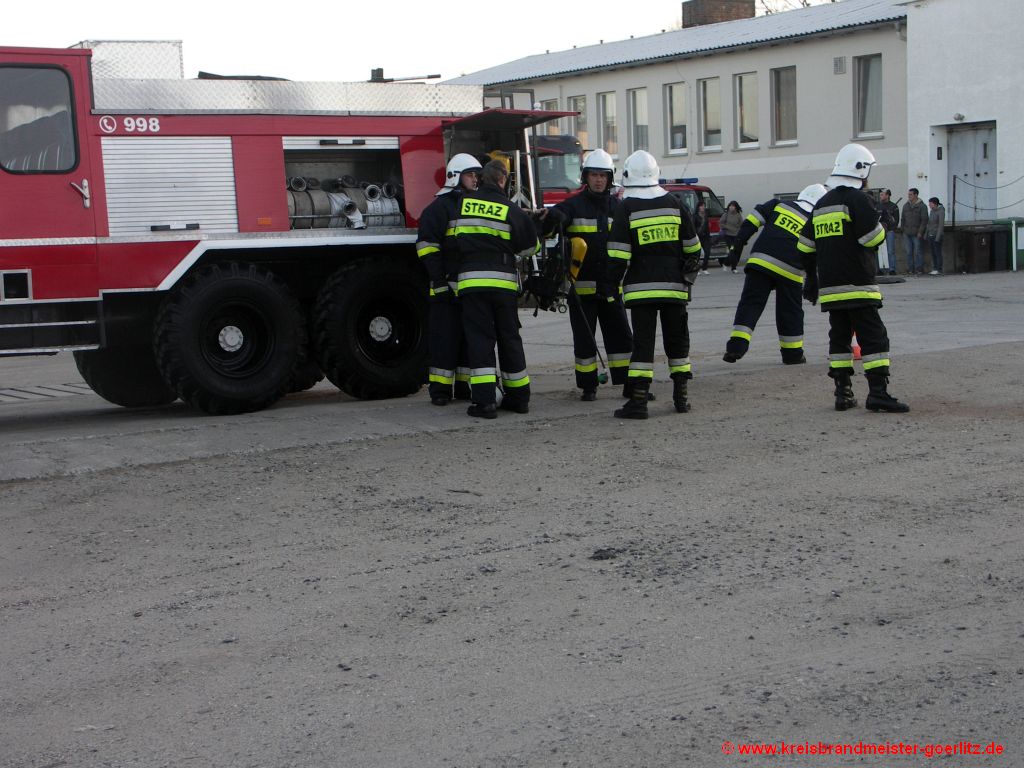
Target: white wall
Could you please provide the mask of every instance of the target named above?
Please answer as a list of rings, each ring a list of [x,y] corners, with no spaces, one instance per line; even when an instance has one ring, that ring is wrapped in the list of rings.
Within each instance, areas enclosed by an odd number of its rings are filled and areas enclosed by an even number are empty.
[[[727,199],[737,199],[746,210],[778,193],[796,193],[808,184],[823,181],[830,171],[837,149],[854,139],[867,145],[880,161],[871,178],[871,186],[901,188],[907,175],[906,46],[901,30],[889,25],[882,28],[672,62],[532,83],[538,101],[558,98],[559,107],[565,110],[569,96],[586,95],[590,149],[598,145],[597,92],[616,92],[620,150],[617,162],[619,169],[628,153],[627,90],[647,87],[651,151],[657,158],[666,178],[697,177]],[[883,136],[858,140],[854,135],[854,56],[883,54]],[[771,69],[788,66],[797,67],[797,145],[771,147]],[[734,136],[733,75],[748,72],[758,73],[760,143],[757,149],[736,149]],[[697,79],[719,77],[722,106],[722,151],[700,152],[697,116]],[[687,82],[688,114],[687,154],[668,154],[663,85],[683,81]],[[833,57],[846,57],[846,74],[833,74]]]
[[[1022,39],[1021,0],[989,0],[970,2],[963,0],[920,0],[908,4],[907,81],[908,186],[919,186],[923,199],[933,195],[948,203],[947,151],[939,161],[937,148],[947,148],[946,126],[995,121],[997,134],[996,157],[997,171],[993,186],[1003,187],[997,191],[997,218],[1024,216],[1024,103]],[[953,120],[956,113],[964,116],[962,121]]]

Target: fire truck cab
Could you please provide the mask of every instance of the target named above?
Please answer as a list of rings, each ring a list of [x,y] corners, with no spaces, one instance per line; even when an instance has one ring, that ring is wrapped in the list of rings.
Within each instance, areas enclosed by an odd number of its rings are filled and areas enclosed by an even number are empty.
[[[179,43],[166,43],[85,43],[70,49],[0,48],[0,356],[72,351],[84,379],[99,395],[121,406],[154,406],[181,399],[209,413],[237,413],[265,408],[290,391],[307,388],[324,376],[346,393],[362,398],[400,397],[419,390],[426,372],[426,277],[414,254],[418,218],[443,182],[444,162],[457,152],[509,160],[517,201],[533,208],[533,169],[527,143],[527,129],[564,113],[482,109],[479,87],[412,83],[301,83],[264,79],[183,79]]]

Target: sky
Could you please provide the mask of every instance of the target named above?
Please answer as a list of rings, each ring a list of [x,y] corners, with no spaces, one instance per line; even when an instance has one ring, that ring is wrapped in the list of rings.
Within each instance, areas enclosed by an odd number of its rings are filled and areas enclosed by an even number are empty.
[[[190,0],[159,3],[117,0],[51,0],[38,4],[22,0],[6,0],[0,46],[66,47],[84,40],[179,40],[183,42],[184,75],[191,79],[201,70],[224,75],[265,75],[297,80],[357,81],[370,79],[370,69],[382,67],[386,77],[417,77],[438,73],[447,79],[534,54],[657,33],[678,26],[681,13],[680,0],[518,0],[496,4],[457,0],[394,2],[366,0],[344,3]]]

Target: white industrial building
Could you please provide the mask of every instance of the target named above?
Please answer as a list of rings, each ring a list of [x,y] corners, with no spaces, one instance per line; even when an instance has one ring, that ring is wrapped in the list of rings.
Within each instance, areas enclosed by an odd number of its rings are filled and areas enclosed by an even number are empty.
[[[517,96],[516,107],[538,102],[544,108],[579,112],[579,118],[565,118],[557,131],[578,135],[586,148],[604,147],[621,163],[635,148],[647,149],[657,157],[666,178],[698,178],[726,199],[738,199],[745,209],[772,196],[788,196],[828,175],[837,149],[852,140],[865,144],[880,161],[869,180],[872,188],[892,188],[894,200],[905,197],[907,187],[919,187],[922,197],[939,196],[952,217],[953,174],[958,175],[956,217],[959,224],[1024,215],[1024,153],[1010,150],[1024,145],[1024,90],[1020,85],[1020,14],[1017,0],[846,0],[753,18],[754,0],[689,0],[683,3],[683,28],[654,35],[535,55],[463,76],[452,82],[479,84]]]

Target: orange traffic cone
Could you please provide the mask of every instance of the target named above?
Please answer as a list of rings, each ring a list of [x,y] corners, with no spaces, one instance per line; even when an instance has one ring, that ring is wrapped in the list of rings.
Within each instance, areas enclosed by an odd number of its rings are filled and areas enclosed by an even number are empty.
[[[855,333],[852,338],[851,344],[852,354],[854,360],[861,360],[861,350]]]

